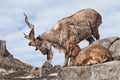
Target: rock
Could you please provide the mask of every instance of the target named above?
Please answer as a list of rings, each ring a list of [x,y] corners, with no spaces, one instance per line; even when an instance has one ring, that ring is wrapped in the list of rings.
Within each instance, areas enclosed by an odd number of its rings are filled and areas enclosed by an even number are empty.
[[[101,64],[98,64],[90,66],[85,66],[81,67],[83,66],[75,67],[69,67],[62,69],[59,71],[57,76],[59,80],[120,80],[120,75],[119,77],[120,71],[120,61],[112,61],[110,62],[105,63]]]
[[[111,54],[114,59],[120,59],[120,37],[108,37],[110,38],[106,38],[98,40],[92,43],[94,44],[91,45],[100,45],[104,47],[109,50]]]
[[[29,65],[25,63],[20,61],[20,60],[13,57],[14,56],[10,54],[6,47],[6,41],[0,40],[0,80],[59,80],[56,78],[56,74],[55,76],[52,74],[57,73],[57,71],[61,68],[58,66],[54,66],[50,63],[49,62],[45,62],[44,67],[43,69],[38,67],[34,67]]]
[[[107,63],[96,65],[95,64],[92,68],[91,66],[91,71],[93,75],[91,79],[92,80],[120,80],[120,76],[117,74],[120,74],[120,61],[112,61]]]
[[[54,66],[49,62],[51,61],[45,61],[42,66],[43,70],[45,68],[52,68]]]
[[[42,75],[45,76],[49,76],[49,75],[57,73],[61,68],[61,66],[60,65],[56,65],[51,68],[43,68],[42,71]]]
[[[4,41],[0,40],[0,56],[4,56],[5,51],[6,47],[6,41]]]
[[[111,54],[113,57],[118,57],[116,56],[120,57],[120,37],[119,39],[112,43],[112,44],[109,48],[109,50]],[[119,57],[119,59],[120,59],[120,58]]]
[[[0,80],[2,79],[5,80],[14,80],[14,78],[17,78],[22,76],[26,76],[30,74],[29,72],[31,71],[32,67],[33,66],[27,65],[29,64],[24,63],[17,59],[13,57],[14,56],[10,54],[6,47],[6,41],[0,40]]]
[[[59,71],[57,75],[58,79],[61,80],[120,80],[119,73],[120,75],[120,38],[118,37],[108,37],[110,38],[106,38],[98,40],[92,43],[91,45],[100,45],[104,47],[109,50],[113,58],[113,61],[108,62],[100,64],[93,65],[89,66],[82,66],[76,67],[78,66],[64,68]]]
[[[10,54],[6,48],[6,41],[4,40],[0,40],[0,56],[5,57],[11,57],[12,59],[13,55]]]
[[[119,37],[109,37],[107,38],[101,39],[93,42],[92,45],[100,45],[108,49],[110,48],[110,47],[115,41],[120,39]]]
[[[56,65],[50,68],[43,68],[33,67],[30,73],[31,73],[32,76],[36,76],[34,77],[37,78],[40,80],[58,80],[56,76],[57,76],[57,72],[61,69],[61,66],[60,65]]]
[[[42,76],[42,69],[34,66],[30,72],[33,76],[43,77]]]
[[[25,70],[29,72],[32,67],[32,66],[29,65],[24,63],[17,59],[13,57],[14,56],[10,54],[6,48],[6,41],[0,40],[0,67],[9,68],[13,68],[17,70],[22,69],[20,70]]]
[[[17,71],[21,71],[22,70],[26,72],[30,72],[30,71],[32,67],[32,66],[29,65],[24,63],[17,59],[13,58],[8,58],[0,57],[0,67],[7,69],[11,69],[11,68]]]

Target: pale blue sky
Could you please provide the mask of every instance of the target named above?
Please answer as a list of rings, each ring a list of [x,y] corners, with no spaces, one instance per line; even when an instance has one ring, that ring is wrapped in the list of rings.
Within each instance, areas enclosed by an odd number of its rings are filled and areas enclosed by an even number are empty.
[[[35,25],[35,28],[36,36],[50,29],[55,25],[57,21],[63,18],[71,15],[79,10],[86,8],[92,8],[99,12],[102,16],[102,23],[99,29],[101,38],[103,38],[113,36],[120,36],[120,1],[118,0],[103,0],[105,1],[99,0],[1,0],[0,5],[0,39],[2,40],[6,40],[7,42],[7,48],[14,56],[14,57],[19,59],[24,62],[34,66],[41,66],[42,62],[43,64],[46,59],[46,56],[43,56],[39,51],[35,51],[34,48],[27,45],[29,41],[25,39],[24,38],[23,32],[28,33],[29,31],[29,30],[24,21],[24,18],[23,13],[25,12],[28,16],[31,23]],[[64,54],[62,54],[56,50],[54,50],[54,58],[52,61],[53,64],[63,64],[64,58]],[[79,46],[83,47],[88,45],[86,41],[85,41]]]

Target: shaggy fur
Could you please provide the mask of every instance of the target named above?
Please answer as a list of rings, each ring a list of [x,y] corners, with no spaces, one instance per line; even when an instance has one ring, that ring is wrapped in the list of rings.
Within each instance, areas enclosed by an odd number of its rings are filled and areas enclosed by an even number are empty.
[[[49,60],[52,59],[53,55],[51,47],[53,46],[54,47],[61,51],[63,51],[65,54],[65,61],[64,66],[67,66],[67,62],[66,62],[68,58],[68,56],[66,52],[66,47],[70,44],[77,44],[81,41],[86,39],[87,41],[88,39],[89,43],[92,43],[94,40],[94,38],[99,39],[99,33],[98,28],[102,21],[101,16],[98,12],[93,9],[87,8],[89,9],[84,9],[77,12],[71,16],[64,18],[58,21],[54,28],[46,32],[41,35],[39,35],[36,39],[32,37],[33,39],[32,43],[33,42],[30,46],[35,46],[36,48],[36,50],[40,50],[44,55],[47,55],[47,59]],[[33,28],[31,29],[30,25],[34,26],[28,22],[27,15],[26,18],[26,22],[28,26],[29,26],[32,32]],[[35,34],[31,35],[34,36],[34,35]]]
[[[75,66],[76,64],[76,60],[75,62],[76,57],[81,50],[79,46],[80,45],[74,44],[69,44],[66,49],[66,55],[68,55],[68,59],[66,58],[65,60],[71,60],[69,61],[64,61],[68,63],[66,63],[67,65],[68,66]],[[64,66],[63,65],[63,67],[64,67]]]
[[[97,39],[99,39],[100,36],[99,35],[98,28],[102,21],[101,19],[101,15],[93,9],[84,9],[82,10],[81,10],[77,12],[71,16],[66,18],[64,18],[58,21],[55,27],[56,28],[54,28],[51,30],[46,32],[39,36],[41,38],[47,40],[51,42],[53,42],[60,45],[61,46],[63,46],[69,43],[78,43],[83,40],[88,39],[92,37],[92,35]]]

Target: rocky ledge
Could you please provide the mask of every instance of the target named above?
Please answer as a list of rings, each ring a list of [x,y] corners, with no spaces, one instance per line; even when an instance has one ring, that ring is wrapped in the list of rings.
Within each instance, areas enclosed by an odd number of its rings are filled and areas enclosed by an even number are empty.
[[[119,73],[120,75],[120,38],[118,37],[108,37],[110,38],[101,39],[96,41],[91,45],[97,44],[95,45],[100,45],[106,48],[110,51],[111,54],[114,59],[113,61],[108,62],[100,64],[93,65],[89,66],[76,66],[63,68],[61,69],[60,65],[55,65],[54,67],[51,63],[47,62],[46,61],[42,68],[36,67],[34,67],[25,63],[24,63],[17,59],[13,57],[6,48],[6,41],[0,40],[0,80],[120,80]]]
[[[90,66],[86,66],[82,67],[81,66],[77,67],[68,67],[60,70],[58,74],[58,76],[59,80],[120,80],[120,74],[119,76],[120,72],[120,61],[110,61],[112,62],[107,62],[102,64],[98,64]]]
[[[2,40],[0,40],[0,80],[52,80],[50,79],[55,80],[57,80],[56,75],[58,74],[56,74],[59,69],[60,69],[60,65],[52,66],[48,68],[46,67],[45,66],[52,65],[51,63],[47,62],[47,65],[46,64],[42,65],[45,67],[41,68],[29,65],[23,62],[22,62],[18,59],[14,58],[12,54],[10,54],[6,47],[6,41]]]
[[[58,75],[57,75],[59,80],[120,80],[120,74],[119,76],[120,72],[120,38],[118,37],[111,37],[107,38],[95,41],[92,45],[97,44],[95,45],[100,45],[108,49],[110,52],[113,58],[113,61],[107,62],[100,64],[93,65],[89,66],[81,66],[69,67],[61,69],[58,73]]]

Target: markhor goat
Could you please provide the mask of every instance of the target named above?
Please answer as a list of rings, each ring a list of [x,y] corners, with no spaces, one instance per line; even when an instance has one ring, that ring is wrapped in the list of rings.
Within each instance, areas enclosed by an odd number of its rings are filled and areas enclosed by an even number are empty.
[[[47,55],[47,60],[51,60],[53,56],[52,50],[51,47],[53,46],[55,48],[59,49],[59,50],[64,52],[65,54],[65,59],[64,66],[67,66],[68,62],[68,58],[69,58],[66,52],[66,49],[67,45],[72,44],[77,44],[81,41],[86,39],[87,41],[88,39],[89,43],[92,43],[94,40],[95,37],[97,41],[98,40],[100,36],[99,35],[98,27],[99,27],[102,22],[101,17],[101,16],[98,12],[93,9],[87,8],[89,9],[84,9],[77,12],[71,16],[64,18],[58,21],[56,25],[52,28],[54,29],[48,30],[50,31],[45,32],[37,37],[36,39],[34,36],[34,25],[30,24],[28,20],[27,15],[25,15],[25,21],[27,25],[28,25],[31,30],[29,34],[30,35],[26,35],[24,32],[25,38],[26,38],[30,40],[29,46],[33,46],[36,47],[36,50],[40,50],[44,55]]]

